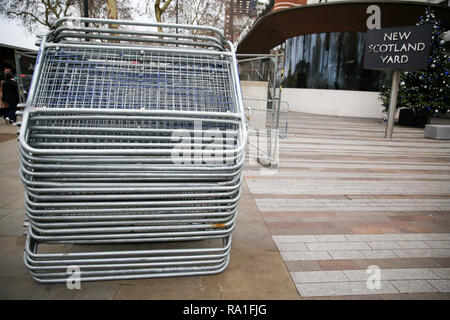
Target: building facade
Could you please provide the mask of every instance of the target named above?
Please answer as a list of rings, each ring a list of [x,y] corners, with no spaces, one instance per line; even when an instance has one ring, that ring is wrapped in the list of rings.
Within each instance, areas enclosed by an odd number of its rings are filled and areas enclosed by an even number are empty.
[[[235,42],[243,31],[255,21],[259,14],[269,5],[270,1],[268,0],[231,0],[227,2],[225,10],[225,21],[224,30],[225,36],[233,42]]]
[[[363,66],[365,35],[368,29],[415,25],[429,5],[444,24],[445,30],[450,29],[450,8],[447,1],[283,1],[275,1],[269,3],[265,14],[260,16],[246,34],[241,36],[238,46],[238,53],[268,53],[274,48],[281,49],[285,55],[283,88],[282,99],[288,102],[291,110],[316,114],[370,118],[380,118],[384,116],[379,94],[381,86],[390,80],[390,74],[383,71],[365,70]]]

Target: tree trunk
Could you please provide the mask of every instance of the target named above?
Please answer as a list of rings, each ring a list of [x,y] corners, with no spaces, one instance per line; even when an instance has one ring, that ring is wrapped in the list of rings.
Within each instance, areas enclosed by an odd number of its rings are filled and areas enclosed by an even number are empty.
[[[118,18],[117,1],[115,0],[108,0],[107,3],[107,18],[117,20]],[[109,28],[114,29],[118,29],[119,26],[116,24],[109,24]],[[116,40],[110,40],[110,42],[114,43],[118,43],[120,41]],[[113,33],[112,36],[117,36],[117,34]]]
[[[166,1],[162,7],[160,6],[161,2],[161,0],[156,0],[155,3],[155,17],[157,22],[162,22],[162,15],[166,10],[172,1],[173,0],[166,0]],[[161,27],[158,27],[158,31],[161,32],[163,31]]]
[[[107,5],[107,13],[108,19],[113,19],[117,20],[118,18],[117,0],[108,0]],[[118,25],[114,24],[109,25],[110,28],[118,29]]]
[[[162,22],[162,11],[159,5],[160,3],[160,1],[156,1],[155,4],[155,17],[157,22]],[[163,31],[161,27],[158,27],[158,32],[162,32]]]

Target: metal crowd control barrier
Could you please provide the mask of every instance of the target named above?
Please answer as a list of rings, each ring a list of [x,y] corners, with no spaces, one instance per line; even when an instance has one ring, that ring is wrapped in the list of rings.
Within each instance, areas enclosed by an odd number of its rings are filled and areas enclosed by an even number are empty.
[[[289,104],[285,101],[281,100],[283,70],[282,68],[284,55],[280,54],[238,54],[239,72],[242,90],[243,103],[249,128],[249,150],[254,150],[248,152],[248,158],[256,158],[259,163],[265,166],[278,167],[278,158],[279,138],[287,137]]]
[[[235,225],[240,195],[247,134],[234,47],[216,28],[194,26],[82,18],[57,20],[55,27],[42,39],[38,60],[20,130],[20,176],[25,187],[25,204],[28,227],[24,261],[33,278],[40,282],[65,282],[71,274],[66,270],[70,266],[80,267],[80,281],[180,276],[218,273],[225,269],[229,261],[232,232]],[[77,252],[67,252],[58,244],[76,244]],[[159,25],[168,31],[161,33],[151,31]],[[81,27],[86,22],[99,27]],[[190,34],[192,30],[199,30],[201,35]],[[174,33],[175,28],[186,33]],[[110,29],[111,23],[119,27]]]
[[[27,87],[29,75],[27,71],[31,69],[31,67],[26,68],[26,70],[23,70],[22,66],[26,66],[26,63],[33,65],[37,57],[37,51],[32,51],[30,50],[24,51],[16,49],[14,51],[16,71],[17,77],[17,82],[19,94],[19,99],[20,103],[25,103],[27,97],[28,85]],[[27,74],[23,74],[24,71]]]

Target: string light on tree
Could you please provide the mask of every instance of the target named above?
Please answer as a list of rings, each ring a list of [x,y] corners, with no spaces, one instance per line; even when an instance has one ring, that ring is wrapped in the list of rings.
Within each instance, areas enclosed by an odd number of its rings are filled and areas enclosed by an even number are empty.
[[[430,46],[430,55],[428,61],[428,67],[423,70],[419,70],[401,73],[400,78],[400,84],[398,96],[397,107],[404,107],[412,109],[419,118],[425,113],[433,112],[446,113],[450,111],[450,78],[449,74],[450,64],[450,58],[447,54],[444,47],[445,42],[443,39],[445,33],[442,29],[441,23],[436,17],[432,10],[427,9],[425,15],[420,17],[417,25],[432,24],[433,28],[432,38]],[[390,99],[390,85],[383,86],[380,97],[387,111]]]

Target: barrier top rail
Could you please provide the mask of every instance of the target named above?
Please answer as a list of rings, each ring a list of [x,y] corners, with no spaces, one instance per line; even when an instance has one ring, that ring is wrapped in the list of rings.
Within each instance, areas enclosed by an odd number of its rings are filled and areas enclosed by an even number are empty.
[[[67,43],[69,39],[77,39],[76,44],[86,40],[115,41],[115,43],[107,43],[103,42],[104,45],[121,46],[129,42],[135,43],[139,42],[165,44],[193,47],[207,47],[221,51],[230,51],[234,52],[234,48],[231,42],[225,38],[224,34],[218,28],[207,26],[199,26],[180,24],[150,22],[148,23],[125,20],[87,18],[70,18],[66,17],[56,21],[50,32],[45,36],[45,42],[59,42],[63,41]],[[161,28],[169,28],[174,32],[157,32],[154,30],[136,30],[126,29],[125,26],[136,27]],[[95,28],[87,26],[91,23]],[[106,25],[106,27],[100,27],[100,25]]]

